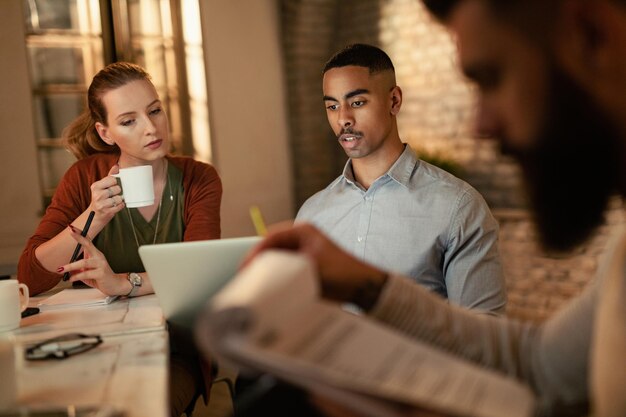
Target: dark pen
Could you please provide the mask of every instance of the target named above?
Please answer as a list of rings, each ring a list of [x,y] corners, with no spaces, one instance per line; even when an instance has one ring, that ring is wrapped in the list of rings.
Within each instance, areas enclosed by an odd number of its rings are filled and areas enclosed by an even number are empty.
[[[86,236],[91,224],[95,214],[95,211],[90,211],[90,212],[84,227],[80,235],[84,237]],[[80,252],[81,245],[79,242],[76,246],[72,256],[69,263],[75,262]],[[67,281],[70,277],[69,271],[64,273],[63,277],[63,281]]]

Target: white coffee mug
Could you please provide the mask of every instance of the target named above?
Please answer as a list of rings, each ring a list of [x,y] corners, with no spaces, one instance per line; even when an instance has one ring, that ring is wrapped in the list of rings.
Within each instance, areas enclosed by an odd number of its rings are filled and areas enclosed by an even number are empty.
[[[19,327],[21,316],[21,312],[27,308],[29,299],[29,291],[27,286],[12,279],[0,281],[0,332],[11,330]]]
[[[2,381],[0,384],[0,410],[9,408],[15,405],[17,396],[16,358],[14,344],[10,338],[0,337],[0,373],[2,376]]]
[[[122,193],[124,201],[127,207],[132,208],[148,206],[153,205],[155,200],[153,182],[153,173],[151,164],[126,168],[121,168],[118,174],[113,175],[121,180]]]

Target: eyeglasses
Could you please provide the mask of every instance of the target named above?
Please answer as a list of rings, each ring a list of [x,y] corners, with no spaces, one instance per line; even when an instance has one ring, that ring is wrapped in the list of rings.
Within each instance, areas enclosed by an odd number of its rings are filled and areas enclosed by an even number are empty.
[[[46,340],[26,349],[25,356],[27,360],[63,359],[92,349],[102,343],[102,338],[98,335],[89,335],[78,333],[70,333]]]

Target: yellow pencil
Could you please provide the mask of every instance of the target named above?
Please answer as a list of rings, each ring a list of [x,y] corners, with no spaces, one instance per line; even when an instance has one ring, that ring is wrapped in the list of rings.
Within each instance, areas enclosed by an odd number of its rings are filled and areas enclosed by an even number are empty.
[[[249,208],[251,218],[254,226],[256,230],[257,235],[262,236],[266,235],[267,231],[263,217],[260,210],[258,206],[254,205]]]

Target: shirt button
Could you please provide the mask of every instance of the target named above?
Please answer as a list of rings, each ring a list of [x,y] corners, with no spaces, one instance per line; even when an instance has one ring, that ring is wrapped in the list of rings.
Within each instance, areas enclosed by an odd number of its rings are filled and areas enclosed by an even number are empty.
[[[371,201],[372,199],[372,197],[370,196],[366,196],[365,199],[367,201]]]
[[[363,241],[363,237],[362,236],[358,236],[357,239],[358,242],[362,242]]]

